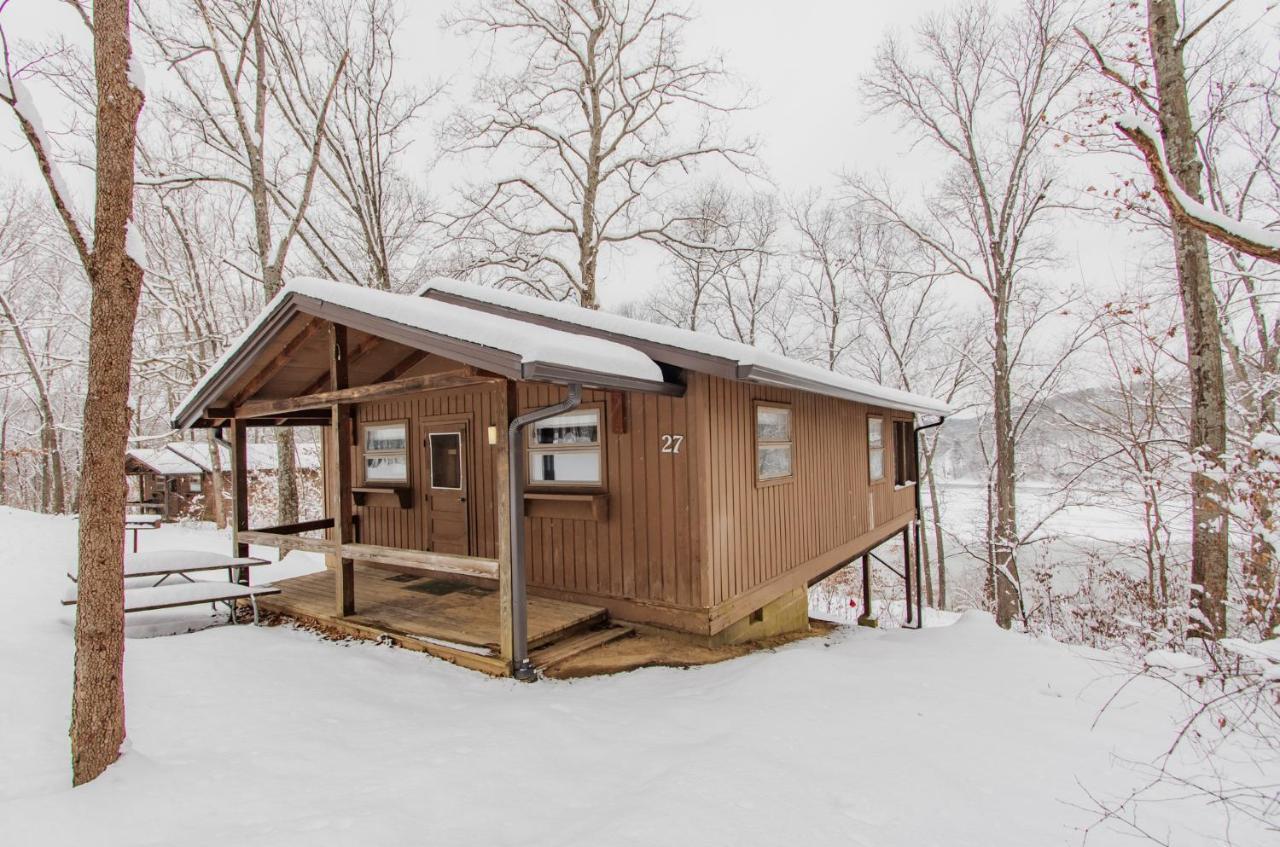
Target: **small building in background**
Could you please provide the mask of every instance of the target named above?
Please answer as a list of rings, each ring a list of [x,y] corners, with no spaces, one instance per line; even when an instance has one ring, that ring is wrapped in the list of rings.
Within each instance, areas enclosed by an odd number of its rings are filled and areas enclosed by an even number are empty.
[[[131,511],[158,514],[166,521],[185,519],[213,521],[214,462],[208,444],[189,441],[178,441],[155,447],[140,447],[128,449],[125,459],[125,471],[128,488],[127,508]],[[276,445],[272,443],[247,444],[247,472],[258,477],[274,476],[277,465]],[[299,444],[296,464],[298,475],[319,481],[320,461],[318,444]],[[226,475],[223,485],[224,514],[231,514],[230,453],[225,445],[219,445],[220,468]]]

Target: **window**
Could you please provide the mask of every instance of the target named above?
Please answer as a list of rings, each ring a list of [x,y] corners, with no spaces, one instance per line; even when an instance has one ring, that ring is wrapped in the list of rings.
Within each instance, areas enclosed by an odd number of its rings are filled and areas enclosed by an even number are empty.
[[[757,480],[761,482],[779,481],[791,478],[793,474],[793,449],[790,407],[776,405],[756,404],[756,454]]]
[[[462,486],[461,433],[456,432],[430,433],[431,488],[460,490]]]
[[[600,427],[601,412],[599,408],[581,408],[572,412],[543,420],[532,425],[529,429],[528,462],[528,477],[531,482],[548,485],[598,486],[602,483]]]
[[[403,422],[368,424],[364,427],[362,441],[365,485],[385,485],[408,483],[407,438],[407,422]]]
[[[867,416],[869,478],[871,482],[876,482],[884,479],[885,452],[884,445],[884,422],[881,416]]]
[[[894,420],[895,485],[904,486],[916,482],[918,473],[914,426],[912,420]]]

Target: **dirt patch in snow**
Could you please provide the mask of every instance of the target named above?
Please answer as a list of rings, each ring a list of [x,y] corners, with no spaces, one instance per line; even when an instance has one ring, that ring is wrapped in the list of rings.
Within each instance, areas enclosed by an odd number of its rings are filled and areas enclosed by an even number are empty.
[[[544,675],[558,680],[623,673],[646,667],[671,667],[684,668],[718,663],[762,650],[771,650],[799,640],[825,636],[838,628],[837,624],[811,618],[809,631],[790,633],[747,643],[713,647],[674,637],[667,637],[647,631],[613,641],[569,658],[545,670]]]

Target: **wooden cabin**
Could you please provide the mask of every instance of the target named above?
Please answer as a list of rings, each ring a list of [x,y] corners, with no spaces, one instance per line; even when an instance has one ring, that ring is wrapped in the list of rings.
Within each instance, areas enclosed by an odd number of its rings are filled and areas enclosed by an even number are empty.
[[[712,643],[751,640],[807,626],[807,588],[895,536],[912,541],[919,506],[915,482],[917,419],[949,412],[939,401],[833,373],[742,344],[561,303],[439,279],[408,296],[313,279],[289,283],[196,387],[175,414],[176,427],[221,427],[233,446],[235,542],[316,551],[327,555],[327,572],[282,582],[277,610],[356,634],[382,636],[492,673],[529,675],[541,662],[642,626]],[[282,527],[250,528],[247,523],[244,447],[249,426],[324,426],[327,519]]]
[[[206,521],[214,520],[213,497],[213,453],[205,443],[183,441],[168,443],[158,447],[140,447],[128,449],[125,458],[126,484],[129,490],[128,507],[133,510],[158,514],[165,522],[187,518]],[[248,474],[260,476],[275,474],[277,460],[275,444],[248,444],[246,448],[246,470]],[[320,472],[320,457],[313,444],[298,445],[297,473],[318,478]],[[219,449],[222,470],[230,470],[230,451],[223,445]]]

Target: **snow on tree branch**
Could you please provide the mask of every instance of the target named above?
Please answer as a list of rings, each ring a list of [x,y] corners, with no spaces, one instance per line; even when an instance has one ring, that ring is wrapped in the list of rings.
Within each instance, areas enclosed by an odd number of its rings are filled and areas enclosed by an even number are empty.
[[[1132,142],[1142,154],[1154,181],[1154,185],[1174,220],[1199,230],[1212,239],[1230,248],[1260,259],[1280,263],[1280,233],[1231,218],[1195,200],[1179,186],[1169,170],[1161,150],[1156,130],[1136,115],[1124,115],[1115,120],[1116,129]]]

